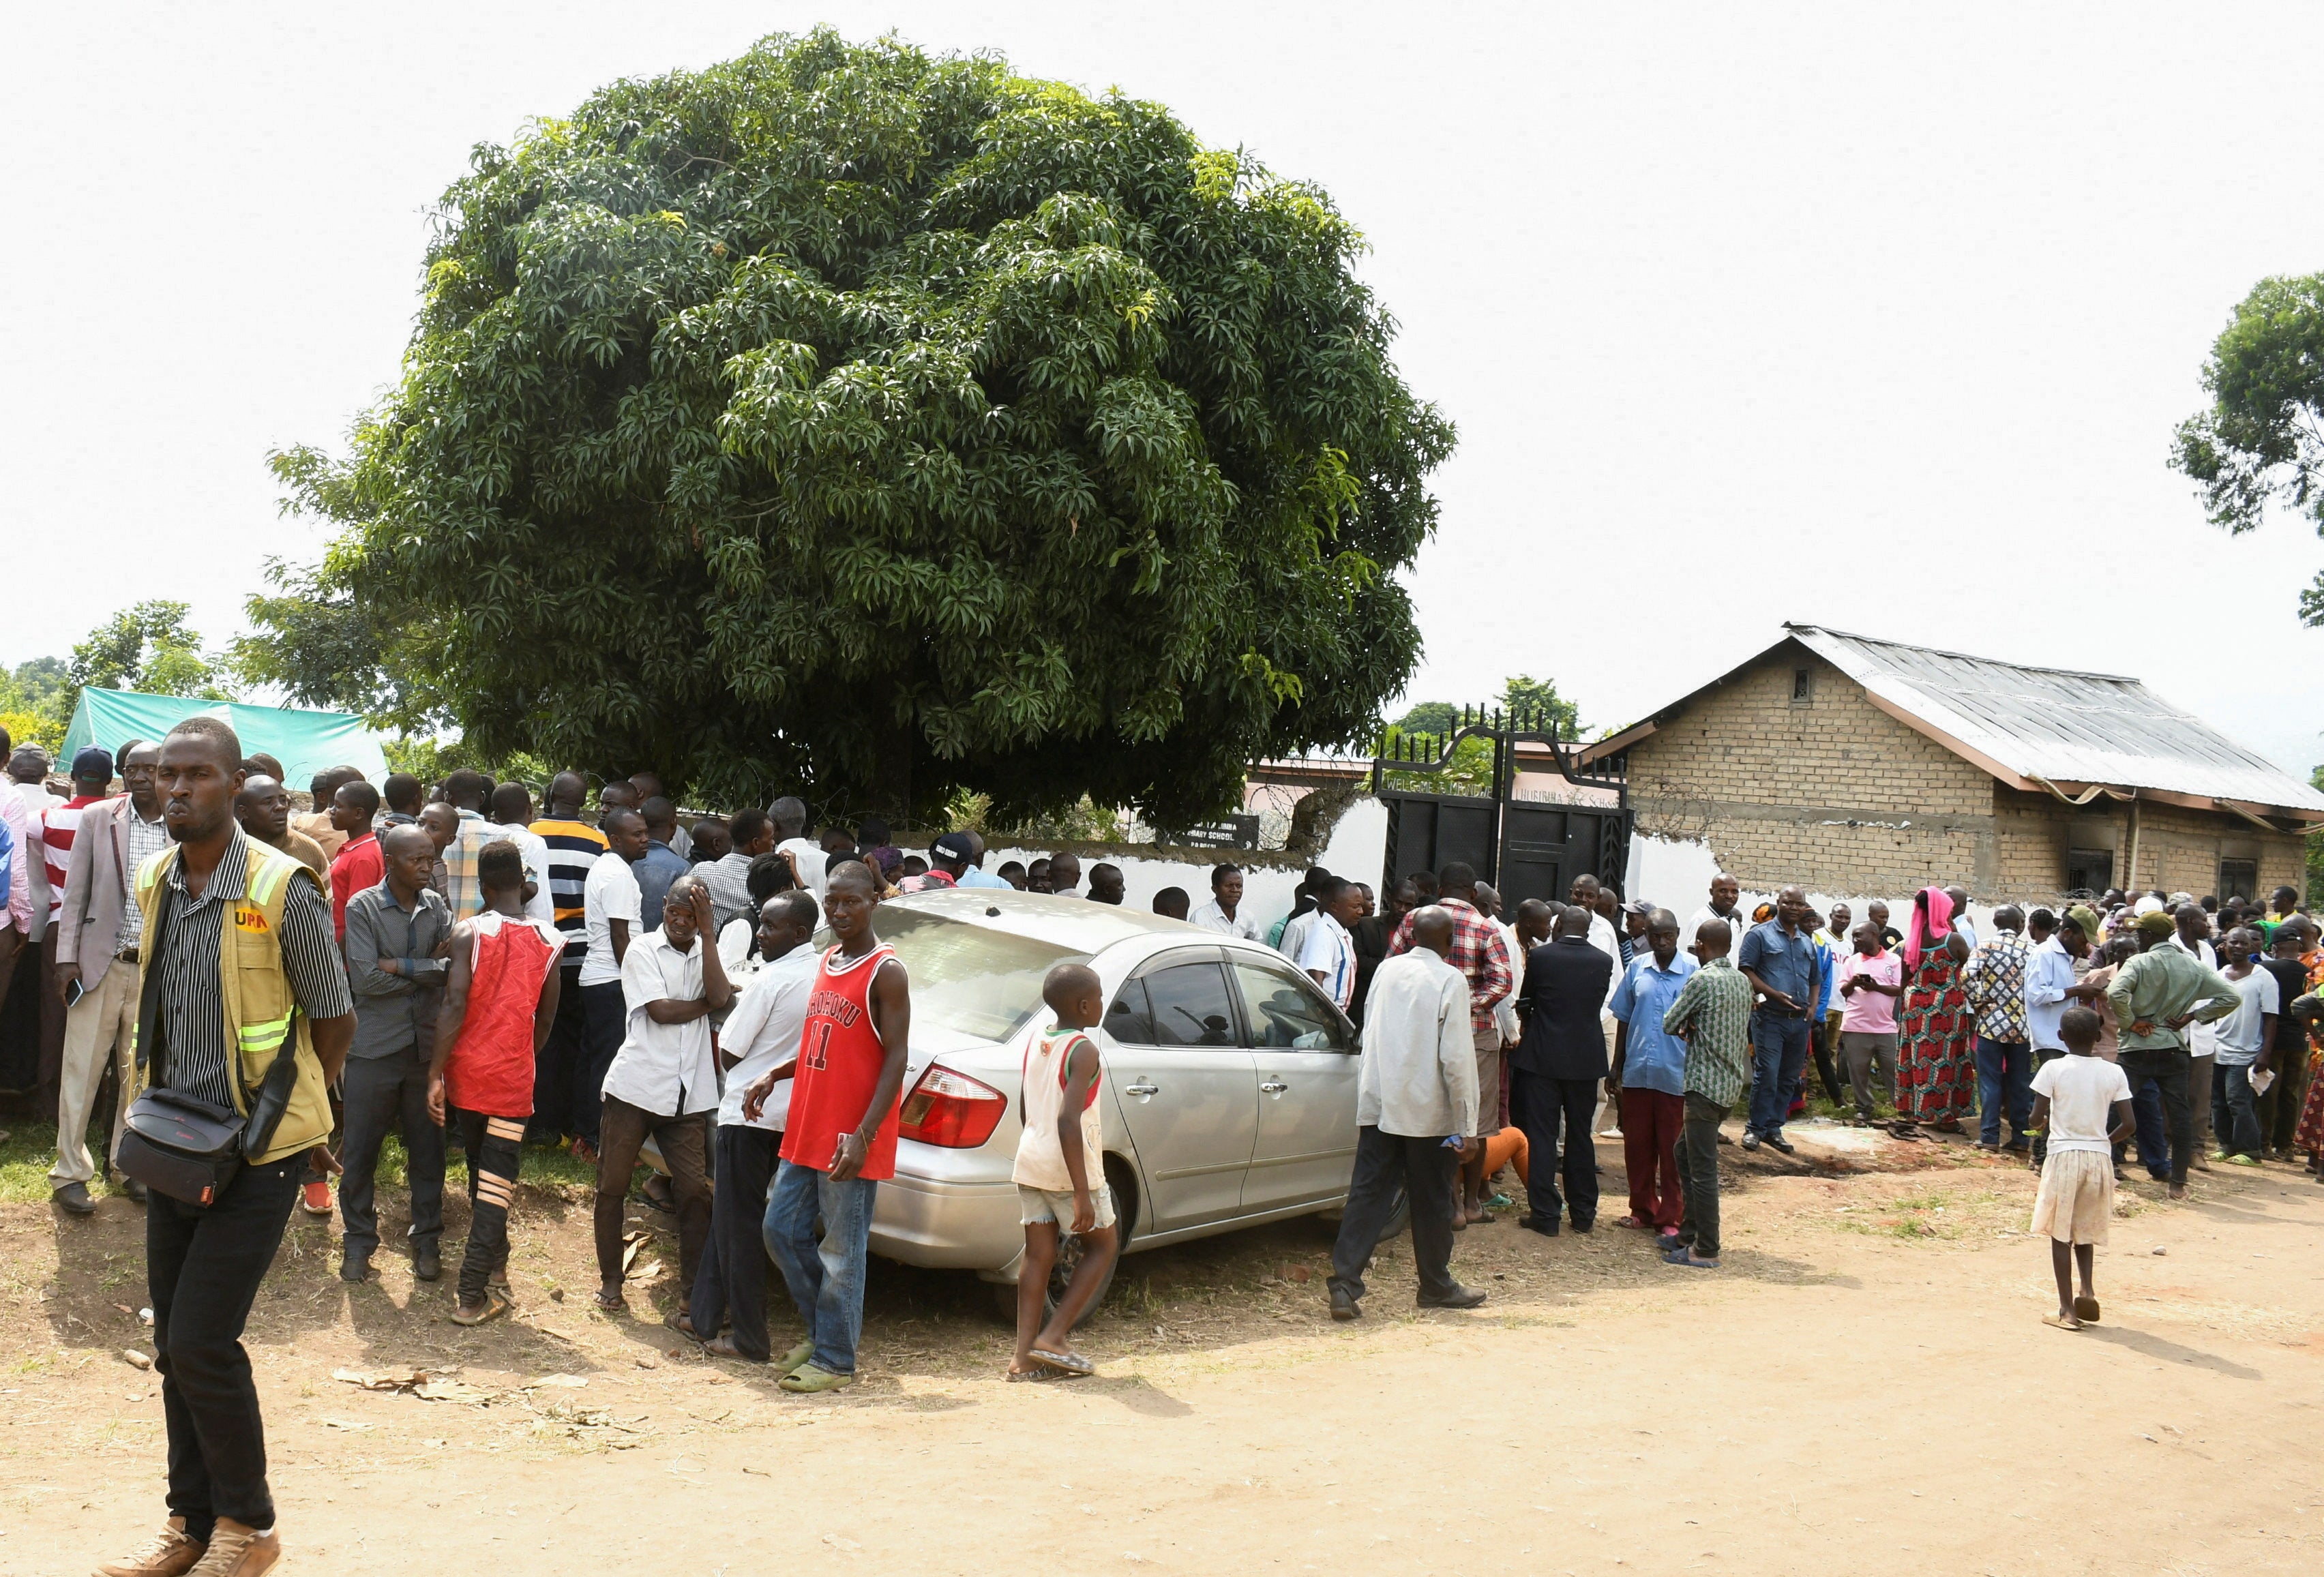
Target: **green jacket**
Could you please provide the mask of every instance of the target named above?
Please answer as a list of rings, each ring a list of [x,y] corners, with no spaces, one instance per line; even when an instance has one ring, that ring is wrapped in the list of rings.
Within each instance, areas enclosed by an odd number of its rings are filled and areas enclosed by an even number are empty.
[[[2165,943],[2137,955],[2121,967],[2107,989],[2107,997],[2118,1022],[2121,1050],[2188,1049],[2185,1031],[2170,1029],[2167,1021],[2190,1012],[2199,1020],[2210,1023],[2229,1014],[2239,1005],[2240,998],[2227,978],[2181,949]],[[2134,1032],[2132,1024],[2151,1019],[2153,1029],[2144,1036]]]

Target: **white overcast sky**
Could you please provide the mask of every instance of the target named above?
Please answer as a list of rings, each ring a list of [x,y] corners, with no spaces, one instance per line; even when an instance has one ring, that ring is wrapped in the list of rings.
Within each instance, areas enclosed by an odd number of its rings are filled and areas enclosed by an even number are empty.
[[[278,519],[265,452],[298,441],[333,444],[393,377],[414,309],[428,208],[479,141],[509,142],[529,116],[564,115],[606,79],[714,62],[771,31],[898,32],[930,50],[999,49],[1023,72],[1162,100],[1207,140],[1323,185],[1374,244],[1368,275],[1401,321],[1402,371],[1459,423],[1459,453],[1435,477],[1444,521],[1411,578],[1427,650],[1413,698],[1481,698],[1512,670],[1554,677],[1594,725],[1628,722],[1771,641],[1785,618],[2019,659],[2134,674],[2300,773],[2324,757],[2324,634],[2298,625],[2294,595],[2324,560],[2324,542],[2290,521],[2238,541],[2214,531],[2165,458],[2173,425],[2200,406],[2200,365],[2231,308],[2262,275],[2324,270],[2313,115],[2324,7],[1859,6],[1081,4],[491,4],[21,6],[0,22],[13,112],[0,278],[12,309],[0,388],[0,533],[24,583],[0,605],[0,661],[63,653],[109,612],[144,596],[185,598],[213,641],[234,632],[265,554],[310,555],[318,536]]]

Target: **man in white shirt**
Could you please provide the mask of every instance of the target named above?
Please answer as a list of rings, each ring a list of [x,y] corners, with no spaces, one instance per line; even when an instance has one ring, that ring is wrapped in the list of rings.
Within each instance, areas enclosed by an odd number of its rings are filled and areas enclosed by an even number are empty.
[[[1408,1202],[1421,1307],[1471,1308],[1485,1301],[1485,1293],[1463,1286],[1450,1276],[1454,1165],[1474,1152],[1479,1093],[1468,979],[1445,960],[1453,945],[1454,919],[1448,910],[1433,904],[1410,916],[1411,949],[1385,960],[1373,974],[1367,1000],[1358,1100],[1359,1139],[1351,1179],[1327,1284],[1334,1320],[1358,1319],[1365,1289],[1362,1274],[1386,1226],[1397,1183],[1402,1181]]]
[[[494,834],[514,844],[520,851],[526,884],[523,904],[527,918],[554,924],[555,909],[549,878],[549,854],[546,840],[530,830],[534,808],[529,790],[522,782],[508,781],[495,787],[490,801]]]
[[[692,1333],[715,1355],[765,1363],[770,1356],[765,1300],[767,1255],[763,1237],[763,1211],[776,1164],[807,1004],[818,971],[819,954],[809,944],[818,919],[818,908],[808,893],[798,888],[770,898],[759,914],[760,967],[741,993],[720,1034],[720,1058],[725,1065],[715,1144],[715,1177],[709,1240],[690,1294],[687,1318]],[[731,1335],[715,1334],[729,1315],[733,1325]]]
[[[1228,862],[1213,867],[1211,873],[1212,899],[1194,909],[1188,918],[1191,924],[1214,932],[1254,941],[1264,940],[1262,928],[1242,906],[1246,878],[1240,869]]]
[[[828,856],[820,844],[806,836],[807,813],[804,802],[795,797],[784,797],[768,808],[777,839],[775,851],[789,855],[798,879],[821,901],[825,894]]]
[[[2209,1171],[2209,1157],[2214,1146],[2211,1092],[2217,1067],[2218,1025],[2200,1019],[2186,1026],[2189,1054],[2189,1100],[2194,1120],[2195,1138],[2190,1164],[2195,1169]],[[2218,955],[2209,937],[2211,927],[2209,915],[2191,899],[2179,904],[2173,912],[2177,930],[2166,944],[2196,958],[2206,969],[2219,970]]]
[[[1297,961],[1300,967],[1308,973],[1345,1013],[1352,999],[1355,973],[1355,957],[1351,927],[1362,916],[1363,894],[1356,884],[1337,877],[1329,877],[1317,892],[1319,903],[1315,923],[1309,927]]]
[[[1716,918],[1729,927],[1730,935],[1739,937],[1748,927],[1746,918],[1737,912],[1740,896],[1739,881],[1723,870],[1716,874],[1710,884],[1708,903],[1690,918],[1681,935],[1681,950],[1692,955],[1695,953],[1696,934],[1703,924]]]
[[[622,1223],[631,1179],[645,1140],[654,1139],[669,1175],[680,1238],[680,1286],[691,1288],[696,1278],[710,1222],[711,1203],[705,1170],[705,1133],[699,1115],[718,1106],[719,1093],[710,1017],[729,1008],[734,997],[709,930],[711,909],[707,890],[690,872],[673,881],[666,898],[661,927],[629,945],[620,969],[626,1017],[625,1036],[605,1075],[603,1090],[602,1133],[594,1228],[601,1284],[596,1305],[610,1313],[622,1307]]]
[[[649,840],[642,816],[633,809],[619,807],[604,813],[600,826],[609,847],[590,867],[583,890],[586,949],[577,981],[582,1001],[584,1055],[574,1091],[575,1155],[592,1161],[600,1154],[601,1093],[609,1066],[623,1042],[627,1016],[622,988],[623,959],[641,932],[641,893],[632,866],[643,857]]]

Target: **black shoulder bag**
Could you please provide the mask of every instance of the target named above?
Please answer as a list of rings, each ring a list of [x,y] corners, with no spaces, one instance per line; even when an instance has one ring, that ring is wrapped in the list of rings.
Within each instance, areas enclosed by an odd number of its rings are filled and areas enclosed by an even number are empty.
[[[296,1077],[296,1010],[247,1116],[192,1094],[162,1086],[168,1050],[160,1004],[161,962],[174,904],[164,889],[152,948],[143,955],[144,971],[138,1023],[137,1062],[150,1070],[148,1086],[131,1104],[115,1160],[121,1171],[154,1191],[203,1209],[217,1202],[244,1164],[264,1153],[283,1114]],[[240,1078],[238,1050],[229,1047],[228,1078]]]

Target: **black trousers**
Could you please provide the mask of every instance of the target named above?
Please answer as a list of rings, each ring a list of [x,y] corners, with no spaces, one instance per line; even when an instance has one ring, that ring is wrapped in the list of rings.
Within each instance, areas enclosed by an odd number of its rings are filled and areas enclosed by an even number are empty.
[[[578,964],[563,967],[558,1007],[549,1037],[536,1054],[535,1111],[526,1124],[528,1142],[553,1145],[576,1130],[573,1120],[578,1074],[586,1053]]]
[[[392,1129],[400,1132],[406,1151],[411,1220],[409,1235],[415,1250],[435,1248],[441,1235],[446,1154],[445,1132],[431,1118],[427,1106],[428,1071],[432,1049],[414,1046],[386,1057],[348,1058],[342,1077],[346,1132],[339,1201],[345,1229],[344,1250],[350,1259],[369,1259],[380,1243],[375,1204],[375,1171],[383,1139]]]
[[[1720,1128],[1732,1111],[1691,1090],[1684,1097],[1684,1115],[1675,1155],[1683,1204],[1683,1218],[1678,1233],[1681,1241],[1692,1247],[1701,1259],[1716,1259],[1720,1251],[1720,1189],[1717,1150]]]
[[[1554,1231],[1562,1203],[1578,1230],[1594,1225],[1600,1193],[1591,1123],[1600,1082],[1595,1079],[1558,1079],[1512,1069],[1510,1090],[1511,1118],[1525,1134],[1528,1148],[1529,1175],[1526,1179],[1529,1217],[1536,1224]],[[1558,1183],[1561,1175],[1565,1187],[1562,1201]]]
[[[584,1051],[572,1085],[572,1126],[575,1135],[602,1152],[601,1133],[604,1082],[625,1034],[627,1010],[621,983],[617,981],[578,987],[583,1010]]]
[[[155,1370],[161,1375],[168,1447],[168,1510],[184,1518],[188,1535],[207,1542],[219,1516],[262,1529],[272,1526],[275,1513],[268,1484],[263,1422],[248,1356],[240,1341],[248,1314],[284,1233],[307,1163],[304,1152],[283,1160],[243,1169],[207,1210],[151,1191],[147,1204],[148,1286],[154,1318]]]
[[[779,1132],[741,1124],[722,1124],[716,1129],[714,1145],[715,1180],[709,1237],[690,1295],[690,1316],[696,1333],[706,1341],[716,1334],[722,1321],[732,1316],[733,1345],[741,1357],[763,1362],[771,1355],[766,1317],[766,1286],[770,1263],[762,1225],[782,1135]]]
[[[471,1225],[457,1283],[459,1301],[469,1305],[482,1302],[493,1274],[504,1271],[508,1256],[507,1216],[520,1167],[524,1120],[455,1109],[451,1115],[459,1132],[468,1167]]]
[[[1366,1293],[1362,1275],[1389,1219],[1397,1183],[1402,1182],[1407,1197],[1420,1298],[1446,1296],[1456,1285],[1450,1273],[1456,1154],[1444,1145],[1443,1136],[1422,1138],[1389,1135],[1370,1125],[1360,1127],[1348,1198],[1333,1255],[1333,1271],[1326,1285],[1359,1299]]]
[[[2134,1093],[2149,1078],[2155,1083],[2163,1103],[2170,1145],[2170,1181],[2174,1185],[2185,1184],[2194,1151],[2194,1123],[2190,1094],[2190,1056],[2185,1048],[2135,1049],[2126,1047],[2119,1053],[2119,1065]]]

